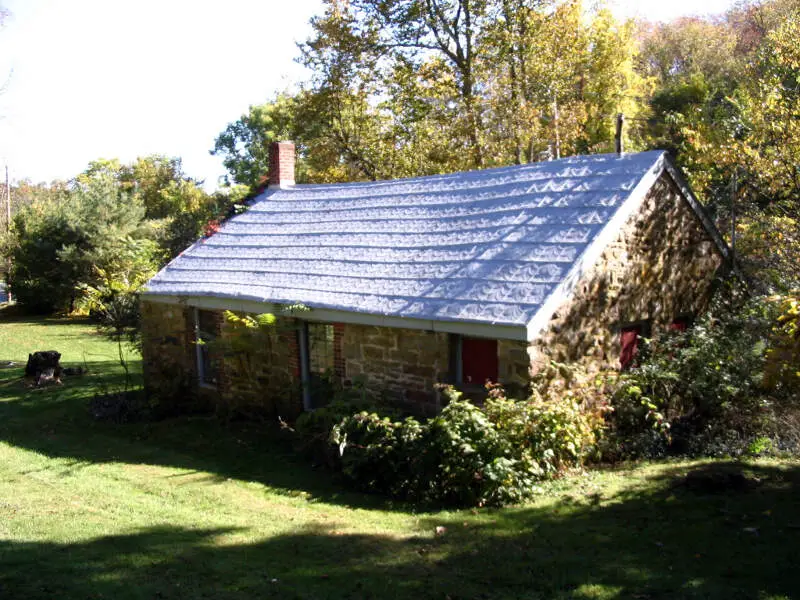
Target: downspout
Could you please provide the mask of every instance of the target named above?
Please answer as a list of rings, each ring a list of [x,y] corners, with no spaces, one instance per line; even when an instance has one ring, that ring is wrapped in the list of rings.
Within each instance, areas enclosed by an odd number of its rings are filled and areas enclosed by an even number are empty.
[[[303,407],[304,411],[308,411],[312,410],[311,399],[309,358],[308,347],[308,323],[303,321],[299,330],[299,345],[301,378]]]

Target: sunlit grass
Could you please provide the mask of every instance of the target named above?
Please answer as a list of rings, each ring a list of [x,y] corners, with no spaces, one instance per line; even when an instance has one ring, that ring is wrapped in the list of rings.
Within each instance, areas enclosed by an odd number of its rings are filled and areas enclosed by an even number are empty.
[[[599,471],[550,485],[533,504],[506,509],[423,512],[378,498],[345,491],[327,472],[315,470],[291,452],[274,428],[261,424],[223,423],[204,415],[150,423],[113,424],[93,421],[85,407],[98,388],[119,385],[121,376],[114,347],[85,322],[10,319],[0,311],[0,361],[23,362],[32,350],[59,349],[65,364],[88,364],[91,373],[42,390],[25,387],[21,367],[0,370],[0,598],[221,598],[705,598],[800,598],[800,580],[795,565],[800,549],[800,464],[790,461],[760,461],[749,466],[758,485],[752,490],[699,495],[680,484],[683,473],[719,468],[718,462],[678,462]]]

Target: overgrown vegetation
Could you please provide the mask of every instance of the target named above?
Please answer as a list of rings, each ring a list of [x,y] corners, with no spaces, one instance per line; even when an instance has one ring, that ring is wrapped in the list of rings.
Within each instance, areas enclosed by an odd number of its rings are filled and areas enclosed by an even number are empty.
[[[800,450],[800,388],[797,384],[798,359],[794,324],[796,297],[752,297],[735,306],[722,306],[721,300],[686,333],[673,332],[649,341],[636,366],[620,377],[610,401],[610,431],[604,447],[606,459],[655,457],[670,455],[737,455]]]
[[[231,190],[229,194],[205,194],[200,185],[182,172],[179,160],[156,155],[138,159],[126,165],[113,160],[95,161],[71,182],[44,186],[20,185],[14,190],[15,208],[11,230],[0,237],[2,253],[11,266],[8,276],[10,290],[19,305],[32,312],[43,313],[81,311],[102,315],[97,303],[102,299],[107,302],[135,294],[144,282],[161,266],[201,236],[209,226],[235,210],[244,190]]]
[[[800,453],[800,358],[797,333],[798,298],[794,296],[743,297],[737,293],[720,295],[710,313],[699,318],[692,328],[641,341],[644,346],[631,370],[586,378],[567,365],[556,365],[534,382],[532,397],[524,400],[507,399],[501,387],[489,385],[486,402],[479,406],[460,400],[460,392],[444,386],[447,405],[438,416],[423,421],[359,399],[354,405],[344,393],[328,407],[301,416],[296,425],[301,448],[310,450],[315,459],[339,472],[356,488],[433,505],[501,505],[529,500],[543,481],[559,477],[586,462],[605,463],[644,458],[783,455]]]

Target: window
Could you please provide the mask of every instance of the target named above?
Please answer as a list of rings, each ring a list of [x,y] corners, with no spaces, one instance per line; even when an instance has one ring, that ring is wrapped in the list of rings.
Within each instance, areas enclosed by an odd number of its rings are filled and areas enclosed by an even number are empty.
[[[678,333],[686,331],[692,325],[693,319],[691,315],[682,315],[675,318],[669,327],[670,331],[678,332]]]
[[[640,326],[627,327],[622,329],[620,341],[621,345],[620,360],[620,365],[623,370],[629,368],[634,358],[638,352],[638,347],[640,332]]]
[[[460,335],[454,335],[451,339],[451,371],[456,384],[483,386],[487,380],[495,382],[499,379],[499,365],[497,340],[493,339],[464,337]]]
[[[322,375],[329,371],[333,371],[335,364],[335,334],[333,324],[313,323],[308,323],[308,340],[309,370],[312,375]]]
[[[300,363],[300,369],[303,386],[303,401],[305,409],[314,409],[325,405],[330,399],[333,394],[333,378],[344,376],[344,363],[342,359],[342,325],[304,322],[299,332],[299,342],[298,346]]]
[[[216,362],[213,358],[210,346],[209,345],[216,339],[218,330],[218,317],[216,312],[204,310],[195,309],[195,328],[196,350],[198,380],[201,385],[214,386],[217,384],[218,371]]]

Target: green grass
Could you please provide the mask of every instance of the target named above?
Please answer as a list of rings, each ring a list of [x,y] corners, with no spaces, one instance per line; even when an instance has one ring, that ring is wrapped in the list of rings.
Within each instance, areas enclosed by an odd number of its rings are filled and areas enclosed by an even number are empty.
[[[375,497],[347,492],[327,473],[292,455],[271,428],[254,424],[223,424],[210,417],[188,417],[157,422],[119,425],[92,421],[85,404],[98,389],[122,385],[115,346],[96,334],[89,324],[81,321],[24,319],[0,310],[0,363],[25,360],[29,351],[59,349],[66,365],[87,364],[91,373],[45,389],[30,389],[21,379],[22,367],[0,369],[0,598],[491,598],[800,598],[800,464],[796,461],[757,461],[744,466],[762,482],[753,490],[700,494],[676,483],[688,472],[719,471],[724,462],[678,462],[599,471],[550,485],[537,502],[513,509],[422,512]]]

